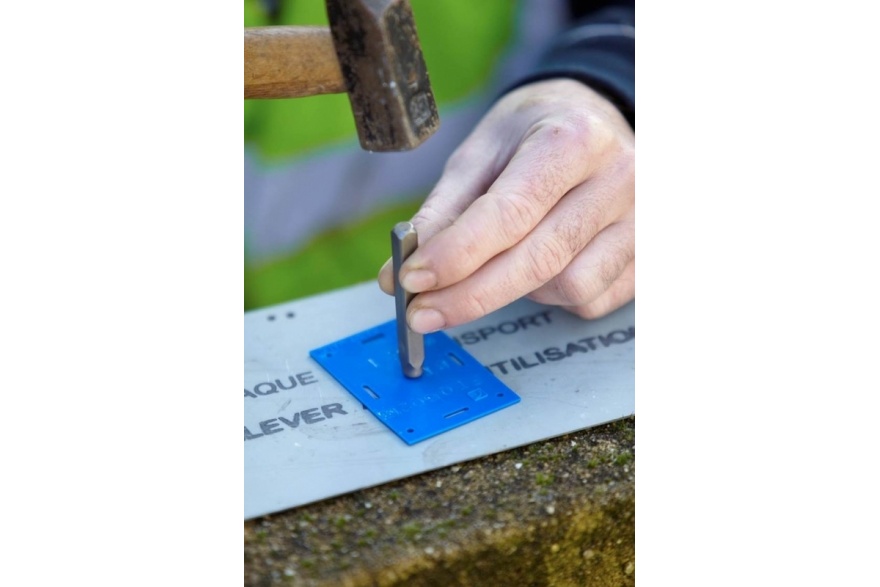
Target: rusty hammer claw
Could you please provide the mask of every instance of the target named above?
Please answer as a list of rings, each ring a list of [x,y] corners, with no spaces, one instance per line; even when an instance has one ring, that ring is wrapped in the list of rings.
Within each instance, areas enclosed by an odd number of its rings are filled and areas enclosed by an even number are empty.
[[[325,0],[330,28],[306,27],[258,27],[245,29],[245,98],[283,98],[347,91],[361,144],[368,151],[400,151],[414,148],[428,138],[439,127],[439,119],[409,0]]]

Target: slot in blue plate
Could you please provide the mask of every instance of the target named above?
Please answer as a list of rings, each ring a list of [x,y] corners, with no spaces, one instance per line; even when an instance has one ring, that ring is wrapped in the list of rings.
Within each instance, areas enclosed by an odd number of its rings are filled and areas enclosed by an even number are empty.
[[[437,332],[425,336],[425,359],[422,377],[410,380],[402,374],[397,345],[396,320],[392,320],[349,337],[310,351],[310,356],[316,361],[372,413],[406,443],[411,445],[487,415],[521,401],[518,396],[445,333]]]

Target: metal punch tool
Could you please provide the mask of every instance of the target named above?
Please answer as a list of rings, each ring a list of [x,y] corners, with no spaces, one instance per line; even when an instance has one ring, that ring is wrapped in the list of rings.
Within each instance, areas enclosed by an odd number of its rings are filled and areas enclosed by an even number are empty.
[[[418,238],[416,230],[411,222],[399,222],[394,228],[391,233],[394,288],[395,296],[398,343],[399,355],[404,375],[410,378],[419,378],[422,374],[425,355],[424,348],[424,337],[409,328],[406,318],[407,308],[415,294],[409,293],[401,286],[399,277],[402,264],[415,250],[418,245]]]

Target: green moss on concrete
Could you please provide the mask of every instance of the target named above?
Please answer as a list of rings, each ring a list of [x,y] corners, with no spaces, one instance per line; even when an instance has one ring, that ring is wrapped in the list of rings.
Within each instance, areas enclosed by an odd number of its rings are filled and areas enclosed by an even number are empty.
[[[419,523],[414,522],[404,525],[402,528],[403,536],[408,540],[413,540],[420,536],[422,529]]]
[[[293,584],[308,587],[370,587],[508,584],[517,585],[634,585],[634,422],[632,418],[355,493],[245,523],[245,585]]]

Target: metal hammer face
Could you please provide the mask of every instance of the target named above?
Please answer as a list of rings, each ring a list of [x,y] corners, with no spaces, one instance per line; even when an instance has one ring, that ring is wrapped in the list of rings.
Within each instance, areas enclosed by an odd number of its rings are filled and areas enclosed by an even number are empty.
[[[419,145],[439,127],[439,118],[419,42],[412,12],[408,0],[325,0],[334,44],[352,108],[362,148],[372,151],[397,151],[411,149]]]

